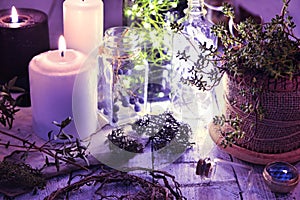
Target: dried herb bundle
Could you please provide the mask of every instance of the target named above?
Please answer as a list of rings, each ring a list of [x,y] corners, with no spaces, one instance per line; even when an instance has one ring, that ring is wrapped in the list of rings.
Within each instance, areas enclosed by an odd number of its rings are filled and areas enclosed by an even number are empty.
[[[137,153],[142,153],[144,148],[142,144],[137,141],[136,139],[132,138],[125,134],[124,130],[121,128],[117,128],[113,130],[112,130],[111,134],[108,135],[108,141],[109,139],[112,143],[110,144],[116,145],[118,148],[123,149],[130,152]],[[112,146],[110,146],[110,149],[116,149]]]
[[[39,171],[41,170],[34,169],[30,166],[23,163],[14,163],[6,161],[2,161],[1,163],[0,161],[0,187],[10,188],[27,188],[31,189],[36,187],[38,188],[42,188],[46,185],[46,181],[43,177],[41,172]]]
[[[151,150],[156,151],[170,145],[174,146],[174,148],[187,148],[193,144],[189,141],[192,131],[189,125],[178,121],[174,118],[170,112],[166,112],[159,115],[147,115],[140,119],[136,121],[131,125],[132,129],[135,133],[141,137],[144,136],[148,137],[145,143],[142,141],[133,137],[125,133],[122,127],[119,127],[115,129],[108,135],[108,139],[115,145],[122,149],[132,152],[137,153],[142,153],[149,144],[151,145]]]

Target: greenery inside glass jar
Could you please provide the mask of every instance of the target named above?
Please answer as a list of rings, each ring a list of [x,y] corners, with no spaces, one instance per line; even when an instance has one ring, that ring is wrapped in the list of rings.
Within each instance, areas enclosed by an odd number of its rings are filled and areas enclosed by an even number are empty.
[[[183,11],[184,1],[174,0],[171,1],[167,0],[155,0],[151,1],[145,0],[125,0],[123,10],[124,20],[124,24],[130,27],[140,28],[140,37],[143,38],[142,51],[149,64],[149,76],[148,97],[148,101],[154,102],[161,101],[166,101],[170,100],[171,84],[169,80],[172,75],[170,71],[171,67],[171,59],[173,54],[172,49],[172,36],[170,24],[180,16]],[[182,8],[180,12],[176,10],[180,7]]]

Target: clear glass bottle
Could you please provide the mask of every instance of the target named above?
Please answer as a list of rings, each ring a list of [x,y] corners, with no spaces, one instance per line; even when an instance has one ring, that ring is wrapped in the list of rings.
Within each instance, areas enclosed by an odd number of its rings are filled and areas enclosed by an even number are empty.
[[[212,45],[215,47],[217,46],[217,37],[213,34],[212,34],[210,29],[213,25],[213,23],[209,21],[206,17],[207,12],[205,8],[204,7],[204,0],[189,0],[188,3],[188,8],[187,8],[185,17],[182,18],[178,21],[182,24],[183,28],[182,32],[188,37],[199,43],[204,44],[205,41],[208,48]]]
[[[217,46],[217,37],[211,32],[211,28],[213,25],[206,17],[206,11],[204,7],[204,0],[188,0],[188,7],[185,11],[185,16],[177,21],[179,25],[180,23],[183,29],[182,29],[179,34],[175,34],[174,39],[174,52],[184,52],[186,56],[186,59],[179,59],[177,55],[173,57],[173,63],[181,74],[184,79],[188,79],[191,75],[190,71],[193,67],[198,61],[199,57],[203,51],[199,48],[199,44],[204,45],[208,48],[212,45],[215,49]],[[182,112],[187,113],[184,117],[191,119],[197,119],[198,123],[204,126],[211,120],[210,116],[212,113],[211,103],[212,101],[210,92],[205,92],[197,90],[197,89],[187,85],[182,85],[182,100],[184,105]],[[204,66],[201,70],[208,74],[215,67],[211,64],[207,66]],[[209,84],[210,80],[208,75],[206,78],[204,74],[203,79]]]
[[[113,27],[106,30],[104,36],[104,42],[99,51],[100,57],[99,56],[100,68],[100,72],[98,86],[98,108],[103,115],[109,122],[112,126],[120,125],[132,122],[145,114],[146,110],[148,78],[148,62],[142,57],[138,30],[124,26],[121,27]]]

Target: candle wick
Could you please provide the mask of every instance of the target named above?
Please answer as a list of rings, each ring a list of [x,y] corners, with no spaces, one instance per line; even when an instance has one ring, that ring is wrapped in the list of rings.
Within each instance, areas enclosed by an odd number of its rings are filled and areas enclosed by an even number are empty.
[[[64,51],[61,51],[61,57],[64,57]]]

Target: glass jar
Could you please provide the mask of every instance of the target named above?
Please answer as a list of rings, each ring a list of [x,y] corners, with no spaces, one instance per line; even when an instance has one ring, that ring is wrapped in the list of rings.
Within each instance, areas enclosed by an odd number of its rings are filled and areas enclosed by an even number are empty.
[[[176,88],[179,83],[179,78],[170,64],[166,69],[167,73],[162,77],[158,74],[149,73],[149,65],[145,58],[145,52],[142,50],[145,43],[145,38],[141,37],[140,29],[123,26],[110,28],[105,33],[103,43],[100,47],[97,53],[99,69],[98,88],[99,130],[93,136],[89,148],[93,155],[107,165],[120,170],[127,170],[123,167],[134,166],[140,166],[145,168],[154,169],[160,168],[172,162],[182,155],[182,154],[190,144],[189,140],[192,134],[190,127],[187,123],[181,122],[181,110],[179,102],[181,95],[179,95],[180,87]],[[148,100],[151,91],[155,88],[149,88],[149,74],[155,79],[157,75],[162,80],[167,80],[173,83],[171,88],[167,95],[163,92],[161,97],[163,100]]]
[[[173,52],[182,52],[181,57],[177,54],[173,57],[172,62],[176,67],[184,80],[189,80],[193,78],[192,69],[198,64],[202,65],[201,71],[203,72],[203,79],[209,87],[211,82],[210,77],[210,73],[215,67],[210,62],[198,63],[199,57],[205,56],[202,49],[199,47],[204,45],[208,48],[212,47],[217,49],[217,37],[211,32],[211,28],[213,25],[206,17],[206,11],[204,7],[204,0],[188,0],[188,7],[185,11],[185,16],[177,21],[181,26],[182,30],[174,35],[174,40],[175,41],[173,48]],[[209,91],[199,91],[196,87],[188,85],[182,85],[182,100],[184,105],[182,113],[187,113],[184,117],[188,119],[196,119],[201,126],[205,126],[211,121],[212,107],[211,108],[213,88],[212,93]]]
[[[147,94],[148,74],[148,62],[142,57],[138,31],[135,29],[124,26],[122,27],[113,27],[106,30],[104,36],[104,41],[103,45],[99,50],[100,57],[98,62],[102,62],[100,69],[98,87],[98,108],[108,122],[114,126],[129,123],[144,115],[146,111]]]

